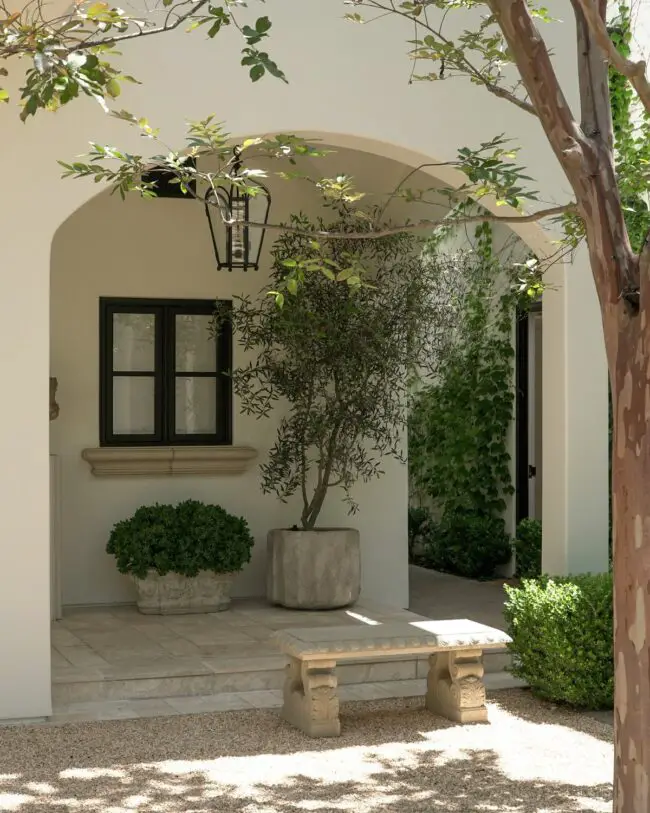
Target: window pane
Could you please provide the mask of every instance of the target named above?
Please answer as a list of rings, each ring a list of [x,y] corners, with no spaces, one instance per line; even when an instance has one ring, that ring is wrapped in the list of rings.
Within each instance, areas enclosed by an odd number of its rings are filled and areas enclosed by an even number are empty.
[[[216,434],[216,379],[211,377],[200,377],[180,376],[176,378],[175,409],[175,430],[177,434]]]
[[[155,314],[113,313],[113,371],[153,371],[155,363]]]
[[[210,329],[213,317],[209,315],[193,315],[177,314],[175,323],[176,333],[175,363],[177,372],[216,372],[216,340]]]
[[[153,377],[128,376],[130,377],[114,376],[113,381],[113,433],[117,435],[152,435],[155,431],[154,388],[155,382]]]

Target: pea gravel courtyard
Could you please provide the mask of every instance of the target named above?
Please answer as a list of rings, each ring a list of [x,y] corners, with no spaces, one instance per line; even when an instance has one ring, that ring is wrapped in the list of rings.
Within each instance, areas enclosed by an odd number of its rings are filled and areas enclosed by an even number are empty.
[[[605,813],[612,810],[612,728],[599,721],[537,701],[525,690],[506,690],[490,695],[488,724],[458,726],[426,713],[419,698],[342,704],[343,735],[337,740],[312,740],[286,725],[275,710],[238,711],[175,717],[0,728],[0,809],[22,813],[66,811],[165,813],[290,813],[297,811],[368,813],[470,813],[474,811],[502,813]]]

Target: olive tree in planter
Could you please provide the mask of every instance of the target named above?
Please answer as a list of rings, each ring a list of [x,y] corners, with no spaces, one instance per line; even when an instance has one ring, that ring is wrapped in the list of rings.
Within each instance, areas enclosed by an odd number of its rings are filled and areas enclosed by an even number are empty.
[[[230,604],[231,588],[236,574],[250,559],[254,541],[246,521],[230,514],[221,507],[187,499],[176,506],[158,504],[140,507],[130,518],[119,522],[112,528],[106,551],[115,556],[119,572],[132,575],[138,591],[137,608],[144,614],[171,614],[216,612],[227,609]]]
[[[430,296],[430,278],[441,269],[422,260],[419,241],[406,233],[382,239],[326,241],[321,245],[296,233],[284,232],[274,244],[272,289],[257,299],[236,298],[230,315],[239,344],[255,358],[232,373],[234,388],[246,413],[266,417],[276,402],[287,408],[266,462],[261,465],[262,491],[275,493],[284,502],[298,492],[303,502],[299,520],[293,528],[271,530],[268,536],[268,599],[283,606],[310,609],[337,608],[355,603],[360,593],[360,538],[354,528],[321,528],[317,521],[330,490],[340,489],[352,515],[358,508],[352,494],[355,483],[380,477],[385,456],[401,459],[407,408],[409,372],[419,366],[428,366],[437,355],[433,343],[445,333],[427,328],[446,315],[445,304]],[[328,228],[359,230],[365,221],[345,208]],[[325,227],[302,216],[293,216],[291,225],[306,232]]]

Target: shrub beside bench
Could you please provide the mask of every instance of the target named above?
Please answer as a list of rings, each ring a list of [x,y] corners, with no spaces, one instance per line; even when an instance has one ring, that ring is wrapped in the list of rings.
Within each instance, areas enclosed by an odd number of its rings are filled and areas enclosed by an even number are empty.
[[[525,581],[517,588],[506,586],[506,600],[504,614],[513,641],[510,648],[513,655],[512,673],[526,681],[535,694],[548,700],[586,709],[612,709],[614,696],[613,602],[613,585],[611,573],[552,578],[548,577]]]

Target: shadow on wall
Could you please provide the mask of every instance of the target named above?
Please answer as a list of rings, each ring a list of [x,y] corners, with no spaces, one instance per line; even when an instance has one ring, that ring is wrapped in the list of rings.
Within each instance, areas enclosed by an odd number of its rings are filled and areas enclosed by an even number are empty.
[[[274,711],[252,711],[53,727],[0,729],[0,808],[8,801],[9,809],[39,811],[79,808],[94,811],[135,809],[147,813],[164,809],[168,813],[215,810],[223,813],[284,813],[299,810],[399,813],[496,811],[560,813],[597,813],[611,808],[611,742],[601,741],[599,723],[574,715],[579,732],[567,725],[567,712],[545,710],[543,719],[518,715],[525,693],[505,692],[491,709],[493,725],[457,726],[425,713],[419,700],[385,701],[344,707],[344,734],[339,740],[311,740],[284,724]]]

